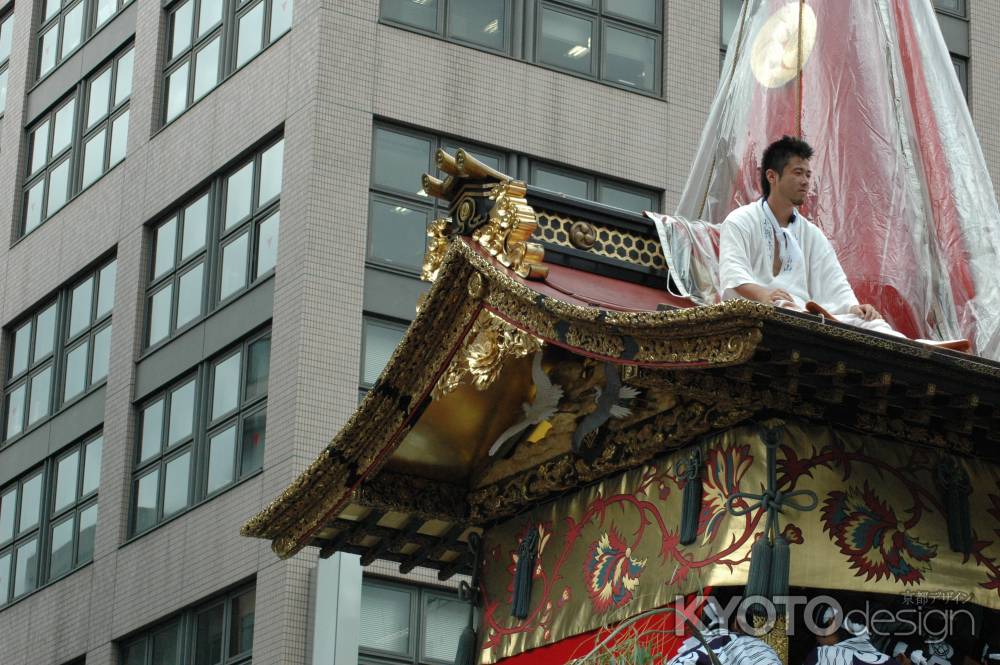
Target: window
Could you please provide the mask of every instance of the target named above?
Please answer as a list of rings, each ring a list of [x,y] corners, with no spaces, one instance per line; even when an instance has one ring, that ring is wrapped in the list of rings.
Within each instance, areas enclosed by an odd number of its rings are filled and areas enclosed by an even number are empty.
[[[528,60],[574,74],[651,94],[659,94],[663,0],[528,0],[523,11],[516,12],[526,31],[534,30],[534,41],[525,48],[513,38],[514,3],[510,0],[382,0],[380,13],[382,21],[439,36],[455,42]]]
[[[133,67],[133,51],[130,46],[77,86],[72,93],[28,129],[28,165],[24,199],[21,235],[27,234],[61,209],[70,199],[95,181],[125,157],[129,115],[128,104],[131,92]]]
[[[97,500],[103,439],[97,435],[74,445],[0,489],[0,606],[31,592],[43,583],[59,578],[92,560],[98,507]]]
[[[720,15],[720,46],[723,56],[728,49],[729,43],[736,29],[744,0],[721,0]]]
[[[11,9],[4,15],[0,17],[0,116],[5,112],[8,83],[8,67],[12,44],[13,18],[13,10]]]
[[[167,11],[169,31],[165,72],[164,122],[168,123],[213,89],[224,79],[289,30],[293,15],[293,0],[185,0],[174,4]]]
[[[531,166],[529,183],[539,187],[612,206],[628,211],[639,212],[658,209],[659,196],[657,192],[577,171],[535,161]]]
[[[362,371],[361,383],[363,388],[367,389],[372,387],[391,357],[406,331],[406,325],[399,323],[373,317],[367,315],[363,320],[362,343],[363,351],[361,373]]]
[[[46,419],[62,407],[105,381],[109,369],[112,313],[116,275],[116,261],[111,260],[64,289],[54,298],[46,301],[8,330],[7,367],[4,408],[5,438],[11,439]]]
[[[251,662],[255,607],[255,586],[250,586],[220,596],[183,612],[179,615],[122,642],[120,646],[120,662],[124,665],[237,665]]]
[[[186,509],[195,502],[230,486],[262,468],[265,439],[267,386],[269,374],[270,334],[264,333],[253,337],[207,362],[140,405],[133,479],[131,534],[140,533]]]
[[[359,655],[361,663],[401,663],[422,664],[454,662],[460,636],[468,623],[469,607],[453,593],[365,578],[362,585]]]
[[[965,0],[934,0],[934,5],[937,10],[952,13],[964,17],[966,16],[966,4]]]
[[[38,32],[38,78],[43,77],[71,54],[128,4],[132,0],[43,0],[41,22]]]
[[[220,176],[186,203],[171,212],[153,228],[149,280],[147,292],[146,346],[155,346],[185,329],[208,313],[272,274],[276,265],[280,219],[279,207],[282,182],[283,141],[279,139]]]

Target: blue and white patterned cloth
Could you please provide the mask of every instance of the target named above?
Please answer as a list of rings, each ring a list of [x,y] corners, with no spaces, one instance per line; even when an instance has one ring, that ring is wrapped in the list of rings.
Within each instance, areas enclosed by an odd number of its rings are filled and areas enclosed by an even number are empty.
[[[723,628],[719,628],[703,633],[705,640],[716,655],[722,665],[781,665],[781,661],[775,651],[760,639],[744,635],[734,634]],[[711,665],[711,661],[705,648],[696,638],[689,636],[681,646],[679,652],[665,665]]]
[[[871,642],[866,632],[842,641],[834,645],[816,647],[806,657],[804,665],[899,665],[897,660],[877,650]]]

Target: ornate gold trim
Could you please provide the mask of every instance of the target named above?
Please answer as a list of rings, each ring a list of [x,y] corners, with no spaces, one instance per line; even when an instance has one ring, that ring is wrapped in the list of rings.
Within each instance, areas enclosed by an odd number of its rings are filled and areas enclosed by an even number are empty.
[[[473,232],[473,238],[504,266],[510,269],[523,278],[542,279],[548,274],[548,267],[543,265],[545,251],[540,244],[528,242],[538,225],[534,210],[526,201],[526,185],[518,181],[508,180],[493,187],[488,197],[494,204],[489,214],[489,223]]]

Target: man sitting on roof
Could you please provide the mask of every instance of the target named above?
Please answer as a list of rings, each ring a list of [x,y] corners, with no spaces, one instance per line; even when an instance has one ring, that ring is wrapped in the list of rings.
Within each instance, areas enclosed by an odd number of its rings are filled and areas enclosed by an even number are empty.
[[[785,136],[765,149],[761,169],[761,184],[764,196],[760,200],[741,207],[729,214],[722,226],[720,242],[720,278],[724,298],[738,297],[795,309],[829,313],[842,322],[885,333],[901,335],[890,327],[872,305],[859,303],[830,243],[821,230],[795,210],[806,200],[812,174],[809,161],[813,154],[812,148],[803,140]]]

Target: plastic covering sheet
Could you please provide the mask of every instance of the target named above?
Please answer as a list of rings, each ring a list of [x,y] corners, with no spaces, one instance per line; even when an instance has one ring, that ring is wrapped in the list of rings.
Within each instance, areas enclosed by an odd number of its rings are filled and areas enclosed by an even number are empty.
[[[860,300],[874,304],[894,327],[911,337],[938,338],[969,337],[980,356],[1000,357],[1000,270],[998,266],[1000,211],[976,134],[930,0],[747,0],[737,23],[693,168],[675,215],[720,224],[731,210],[760,197],[759,164],[766,145],[785,134],[801,136],[813,146],[813,189],[801,211],[819,225],[829,237]]]

